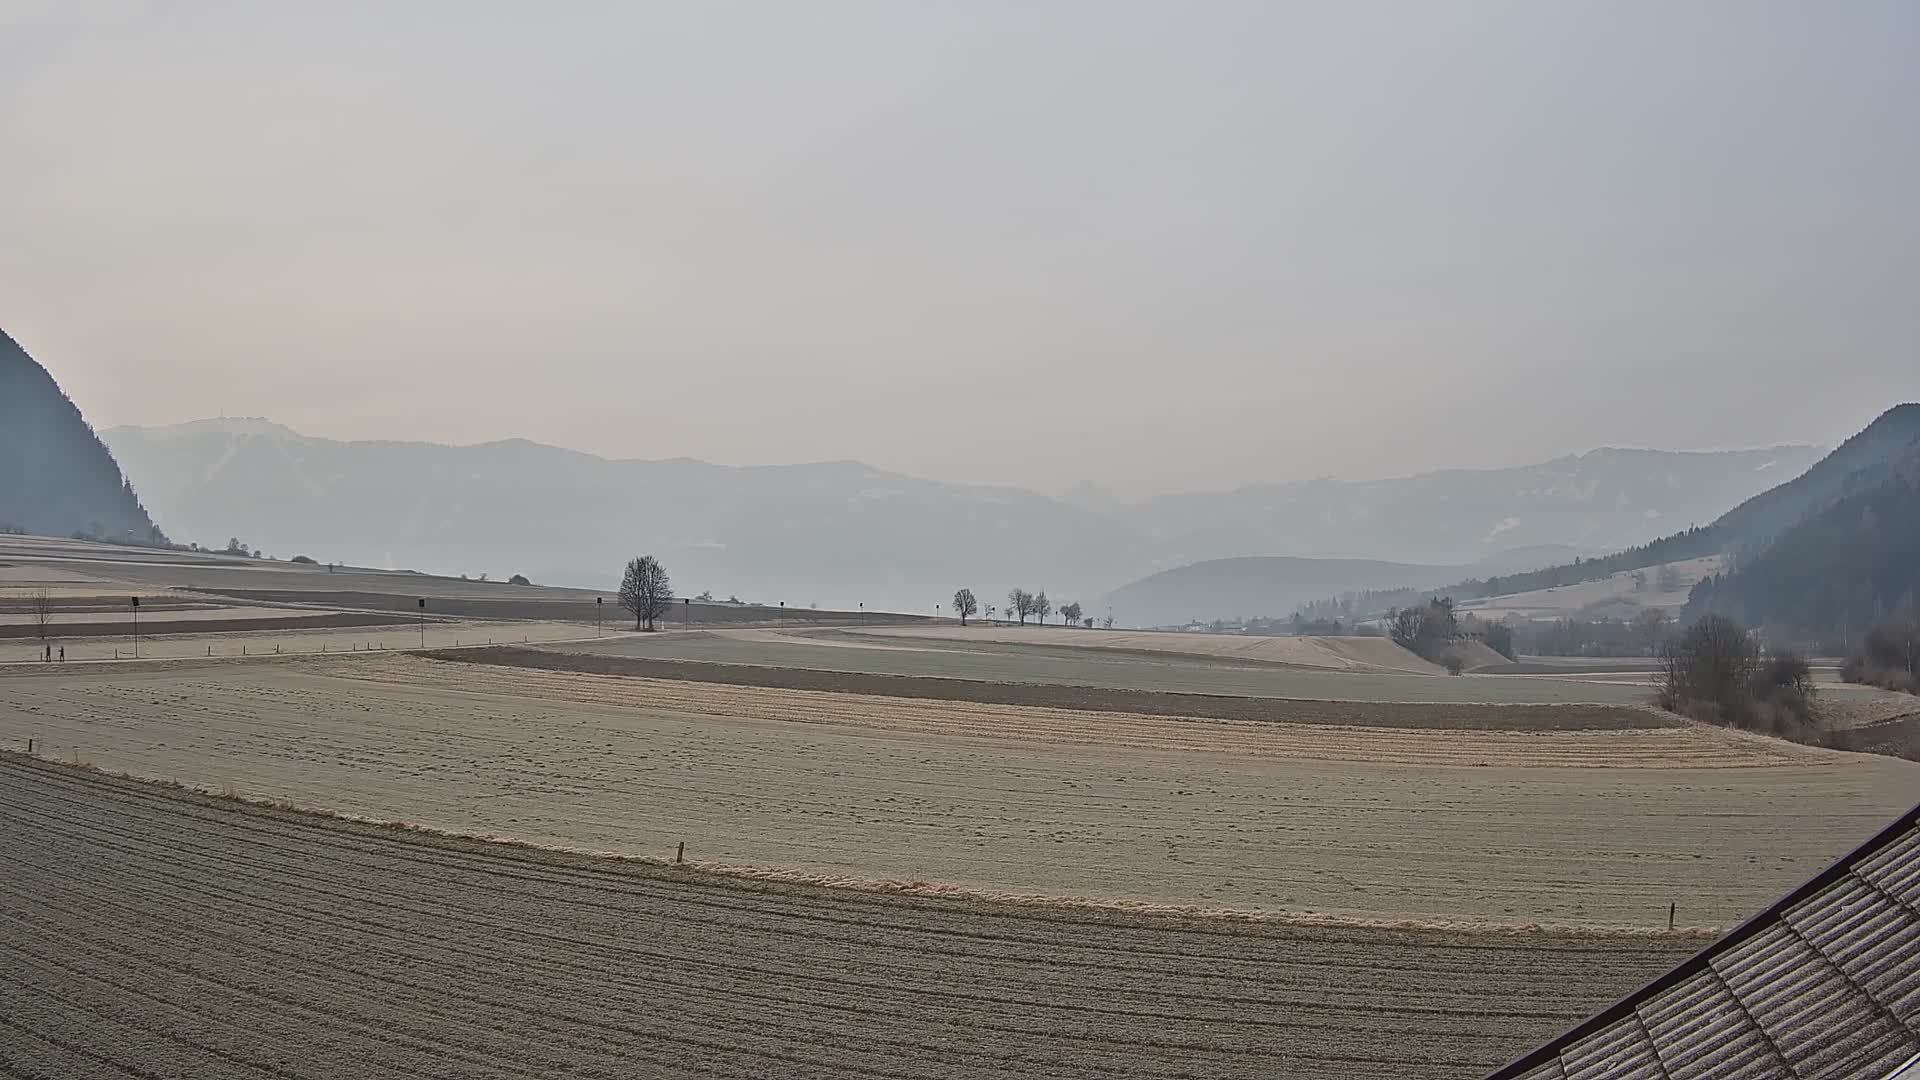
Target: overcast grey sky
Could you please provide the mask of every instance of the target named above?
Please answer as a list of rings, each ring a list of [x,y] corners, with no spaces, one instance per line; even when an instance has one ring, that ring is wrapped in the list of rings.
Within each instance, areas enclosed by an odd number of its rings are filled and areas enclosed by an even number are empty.
[[[261,414],[317,435],[471,441],[519,435],[610,455],[758,463],[849,457],[926,476],[1060,489],[1084,478],[1130,493],[1329,475],[1360,477],[1529,461],[1603,444],[1693,447],[1838,440],[1920,386],[1920,7],[1912,2],[1260,2],[144,3],[0,1],[0,322],[55,373],[98,426]]]

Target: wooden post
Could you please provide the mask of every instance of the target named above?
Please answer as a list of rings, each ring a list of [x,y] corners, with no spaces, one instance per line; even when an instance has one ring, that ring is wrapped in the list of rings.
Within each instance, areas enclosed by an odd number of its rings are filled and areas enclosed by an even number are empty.
[[[35,740],[30,738],[27,744],[27,753],[30,757],[34,754]]]
[[[675,863],[678,864],[683,862],[685,843],[680,841],[677,849]]]
[[[1670,903],[1668,930],[1672,930],[1675,926],[1675,918],[1677,910],[1677,902]]]

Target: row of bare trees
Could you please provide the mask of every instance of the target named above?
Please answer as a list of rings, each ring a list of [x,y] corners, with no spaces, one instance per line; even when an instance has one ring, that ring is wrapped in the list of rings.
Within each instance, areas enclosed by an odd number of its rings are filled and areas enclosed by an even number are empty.
[[[1016,618],[1023,626],[1030,616],[1043,625],[1050,614],[1058,613],[1064,626],[1083,625],[1088,628],[1093,627],[1093,619],[1085,618],[1082,606],[1077,601],[1064,604],[1056,608],[1043,590],[1036,594],[1017,587],[1008,592],[1008,606],[1003,610],[987,604],[983,614],[990,620],[997,614],[1004,618]],[[953,610],[964,626],[968,619],[983,612],[978,599],[970,588],[961,588],[953,595]]]

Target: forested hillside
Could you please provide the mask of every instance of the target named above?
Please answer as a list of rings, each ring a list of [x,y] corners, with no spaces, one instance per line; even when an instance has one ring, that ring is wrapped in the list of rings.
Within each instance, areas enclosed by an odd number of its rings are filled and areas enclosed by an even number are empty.
[[[1920,440],[1920,404],[1902,404],[1889,410],[1799,476],[1744,501],[1704,527],[1688,529],[1612,555],[1474,583],[1458,592],[1462,599],[1568,585],[1619,573],[1724,552],[1751,559],[1803,520],[1819,514],[1849,496],[1872,489],[1892,475],[1893,465]]]
[[[1726,614],[1751,626],[1774,627],[1803,640],[1850,641],[1896,610],[1913,605],[1920,596],[1920,443],[1914,443],[1897,462],[1871,465],[1854,479],[1864,489],[1847,496],[1783,532],[1769,546],[1742,561],[1733,572],[1697,585],[1686,608],[1689,617],[1710,612]]]
[[[165,542],[111,455],[49,373],[4,331],[0,331],[0,529],[55,536],[81,535],[89,538],[146,544]]]

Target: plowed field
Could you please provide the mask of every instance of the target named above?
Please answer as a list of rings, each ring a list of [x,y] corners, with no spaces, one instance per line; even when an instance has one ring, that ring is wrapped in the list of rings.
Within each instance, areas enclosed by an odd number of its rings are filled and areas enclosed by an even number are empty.
[[[0,740],[64,760],[381,818],[587,849],[664,856],[682,842],[698,862],[776,868],[823,879],[894,879],[952,884],[989,894],[1072,896],[1256,910],[1533,923],[1662,924],[1673,901],[1684,925],[1728,925],[1770,902],[1911,803],[1920,765],[1814,749],[1696,726],[1539,732],[1215,721],[574,674],[365,656],[110,667],[0,676]]]
[[[1699,940],[1663,935],[1348,929],[913,897],[742,880],[721,875],[449,840],[215,800],[0,755],[0,1071],[11,1077],[349,1078],[710,1077],[900,1078],[1476,1076],[1681,958]]]

